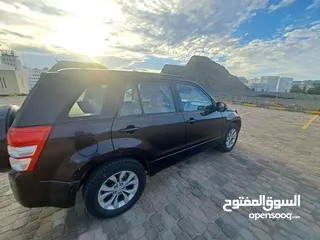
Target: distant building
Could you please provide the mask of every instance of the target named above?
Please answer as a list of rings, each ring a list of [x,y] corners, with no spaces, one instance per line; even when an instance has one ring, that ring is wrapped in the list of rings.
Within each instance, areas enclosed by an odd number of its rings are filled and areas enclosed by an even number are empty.
[[[0,95],[26,94],[29,92],[26,81],[26,76],[25,72],[22,68],[21,63],[18,57],[18,56],[15,55],[13,51],[1,51],[0,61],[1,59],[0,68]]]
[[[292,87],[293,79],[293,78],[274,76],[263,76],[260,78],[249,79],[247,85],[249,87],[255,91],[260,92],[289,92]]]
[[[28,77],[28,86],[29,90],[31,90],[39,80],[41,76],[42,73],[44,73],[48,72],[48,68],[40,69],[34,68],[36,69],[25,69],[26,73]]]
[[[277,88],[277,92],[290,92],[291,87],[292,89],[293,82],[293,78],[287,77],[280,77],[280,78],[278,82]]]
[[[305,81],[293,81],[293,86],[299,86]]]
[[[295,81],[294,80],[293,85],[298,86],[299,86],[300,89],[304,89],[305,91],[309,91],[308,90],[315,87],[315,84],[320,84],[320,80],[306,80],[304,81]]]
[[[248,82],[248,80],[244,77],[238,77],[239,80],[245,84],[249,83]]]

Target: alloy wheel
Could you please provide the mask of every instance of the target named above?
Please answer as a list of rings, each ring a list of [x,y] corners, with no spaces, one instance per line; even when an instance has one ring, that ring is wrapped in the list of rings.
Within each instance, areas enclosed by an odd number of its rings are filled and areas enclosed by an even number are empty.
[[[139,184],[139,180],[136,174],[130,171],[122,171],[117,173],[116,173],[111,176],[103,183],[98,192],[98,202],[101,207],[107,210],[114,210],[122,207],[128,203],[135,195],[138,189]]]
[[[236,141],[237,137],[237,130],[233,128],[229,131],[229,132],[226,139],[226,147],[228,148],[232,148]]]

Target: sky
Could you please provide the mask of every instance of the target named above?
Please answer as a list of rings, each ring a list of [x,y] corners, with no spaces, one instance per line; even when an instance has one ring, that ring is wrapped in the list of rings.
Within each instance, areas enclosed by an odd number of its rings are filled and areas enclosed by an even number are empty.
[[[26,67],[33,68],[52,67],[58,60],[66,60],[98,62],[112,69],[136,69],[159,72],[165,64],[186,64],[192,55],[206,56],[223,65],[234,75],[248,78],[269,75],[292,77],[296,80],[320,79],[320,0],[154,0],[45,0],[0,0],[0,49],[14,49]]]

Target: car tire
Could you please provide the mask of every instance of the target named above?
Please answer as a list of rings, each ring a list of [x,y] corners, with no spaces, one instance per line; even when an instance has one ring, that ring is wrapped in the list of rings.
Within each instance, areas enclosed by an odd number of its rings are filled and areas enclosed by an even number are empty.
[[[240,130],[238,125],[232,122],[228,128],[227,132],[218,148],[221,152],[229,152],[233,149],[236,144],[238,137],[239,133],[239,129]],[[228,138],[231,137],[230,135],[234,136],[233,135],[234,132],[236,134],[234,140],[232,144],[229,142],[227,141],[231,140]]]
[[[7,136],[8,130],[12,124],[17,113],[20,108],[19,106],[15,105],[7,105],[9,106],[4,106],[0,107],[0,172],[2,173],[10,171],[12,169],[9,162],[9,156],[7,148]]]
[[[146,172],[139,162],[133,159],[127,158],[122,158],[103,165],[94,170],[89,176],[83,188],[83,196],[85,205],[88,213],[97,218],[101,219],[114,217],[123,213],[132,207],[140,197],[145,188],[146,180]],[[134,182],[134,183],[125,187],[125,181]],[[134,196],[130,195],[135,191]],[[128,178],[132,177],[132,181]],[[136,186],[136,182],[138,182],[138,186]],[[110,202],[115,203],[110,205]],[[131,191],[131,194],[127,193]]]

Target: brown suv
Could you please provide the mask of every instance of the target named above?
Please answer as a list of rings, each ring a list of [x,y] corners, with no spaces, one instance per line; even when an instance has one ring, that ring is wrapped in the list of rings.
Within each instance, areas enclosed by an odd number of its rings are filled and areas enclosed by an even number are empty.
[[[42,77],[19,109],[15,106],[0,107],[0,140],[1,170],[12,168],[9,174],[10,184],[15,197],[23,206],[30,207],[52,206],[66,208],[74,205],[77,192],[83,185],[83,197],[88,212],[98,218],[113,217],[126,211],[140,198],[146,183],[146,174],[152,175],[165,166],[175,163],[180,156],[203,147],[217,147],[222,151],[230,151],[236,143],[241,125],[241,120],[236,111],[227,108],[226,104],[216,101],[198,85],[178,76],[135,72],[85,69],[66,69],[55,72],[51,72]]]

